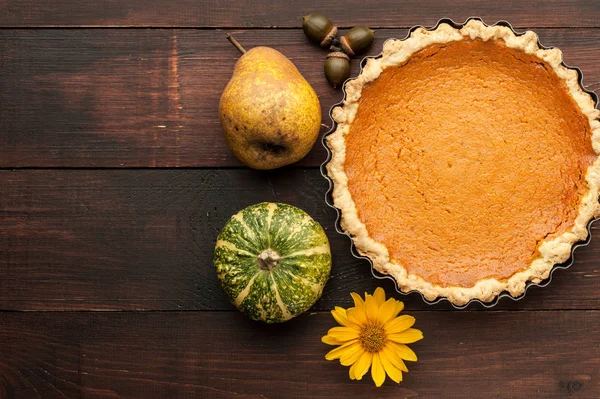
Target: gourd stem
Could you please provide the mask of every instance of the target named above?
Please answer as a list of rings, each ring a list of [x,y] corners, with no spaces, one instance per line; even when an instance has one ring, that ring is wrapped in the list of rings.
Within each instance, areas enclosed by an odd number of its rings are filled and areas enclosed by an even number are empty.
[[[227,33],[226,38],[243,54],[247,53],[246,52],[246,51],[242,45],[229,33]]]
[[[270,248],[268,248],[260,253],[258,256],[258,262],[261,269],[270,271],[274,269],[278,264],[281,257],[277,252]]]

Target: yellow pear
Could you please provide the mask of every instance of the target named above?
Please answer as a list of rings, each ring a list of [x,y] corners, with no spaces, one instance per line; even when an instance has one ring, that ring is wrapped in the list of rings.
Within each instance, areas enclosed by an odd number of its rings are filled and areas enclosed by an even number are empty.
[[[289,59],[279,52],[269,47],[256,47],[246,52],[229,34],[228,38],[243,54],[234,67],[233,75],[222,94],[219,106],[220,119],[226,141],[237,158],[249,167],[257,169],[273,169],[294,163],[301,159],[309,152],[318,136],[321,123],[321,110],[318,98],[314,90]]]

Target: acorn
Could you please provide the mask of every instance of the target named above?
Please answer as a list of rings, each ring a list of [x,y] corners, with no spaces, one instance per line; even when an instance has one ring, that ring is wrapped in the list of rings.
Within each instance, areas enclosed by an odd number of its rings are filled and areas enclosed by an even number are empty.
[[[345,80],[349,77],[350,73],[350,59],[346,53],[340,52],[333,52],[328,54],[326,60],[324,69],[327,80],[335,87],[336,87],[344,83]]]
[[[340,43],[346,54],[353,56],[360,53],[364,51],[372,44],[374,37],[375,32],[367,27],[365,26],[359,26],[351,29],[343,36],[340,39]]]
[[[306,36],[312,41],[319,44],[322,47],[328,47],[336,37],[338,29],[332,23],[325,15],[318,13],[312,13],[303,17],[303,30]]]

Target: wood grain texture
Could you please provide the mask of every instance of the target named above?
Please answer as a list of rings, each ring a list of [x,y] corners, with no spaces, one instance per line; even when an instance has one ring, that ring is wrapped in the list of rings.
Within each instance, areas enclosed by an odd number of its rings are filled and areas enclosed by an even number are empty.
[[[297,27],[302,16],[315,11],[326,13],[340,27],[367,25],[374,27],[409,27],[416,24],[434,24],[439,18],[450,17],[461,22],[471,16],[480,16],[491,22],[508,19],[517,26],[557,27],[600,27],[600,4],[594,0],[557,0],[549,1],[533,0],[529,1],[515,0],[491,1],[463,0],[444,1],[434,0],[382,0],[375,2],[366,2],[358,0],[333,1],[291,0],[273,1],[251,0],[247,1],[193,0],[180,0],[173,2],[157,0],[24,0],[20,1],[0,0],[0,26],[9,27],[72,26],[126,26],[161,27]]]
[[[596,398],[600,388],[600,334],[600,311],[517,312],[420,312],[407,309],[407,313],[416,316],[416,327],[422,330],[425,338],[411,346],[419,357],[418,363],[408,363],[409,370],[400,386],[388,380],[380,389],[375,388],[368,374],[361,382],[349,381],[347,368],[325,360],[324,356],[330,347],[320,342],[320,337],[336,324],[329,313],[306,314],[284,325],[264,326],[250,321],[240,314],[229,312],[78,313],[63,312],[41,313],[5,313],[0,327],[0,396],[7,399],[52,398],[245,398],[336,398],[359,397],[396,398],[425,397],[465,398],[470,397],[503,398]]]
[[[225,38],[225,30],[58,29],[0,30],[0,167],[223,167],[240,165],[229,150],[223,138],[218,117],[218,98],[230,77],[238,54]],[[341,92],[327,85],[322,70],[325,51],[308,43],[301,30],[242,30],[233,32],[247,48],[262,45],[277,48],[292,60],[318,93],[321,101],[324,122],[329,124],[328,109],[343,98]],[[585,76],[584,83],[592,90],[600,89],[599,51],[600,29],[536,29],[543,44],[560,47],[564,52],[566,62],[581,68]],[[371,54],[379,52],[386,37],[405,37],[406,29],[377,30]],[[325,159],[325,150],[317,143],[313,150],[299,165],[316,167]],[[359,64],[356,59],[352,66],[352,75],[358,74]]]
[[[301,207],[323,225],[331,242],[333,258],[332,276],[314,309],[329,310],[335,305],[350,305],[350,291],[371,291],[380,284],[390,293],[394,289],[391,280],[380,281],[372,277],[368,262],[351,257],[349,239],[335,232],[335,212],[326,206],[323,199],[328,184],[315,169],[289,168],[269,173],[243,169],[215,170],[38,170],[0,171],[0,217],[0,310],[232,310],[220,287],[212,262],[214,245],[217,235],[231,215],[246,206],[263,201],[280,201]],[[596,236],[591,245],[577,250],[575,263],[569,270],[556,272],[552,283],[547,288],[532,288],[521,302],[502,300],[496,309],[600,309],[600,241]],[[403,298],[411,309],[451,309],[447,302],[430,308],[417,293]],[[600,228],[597,224],[593,232],[597,237]]]

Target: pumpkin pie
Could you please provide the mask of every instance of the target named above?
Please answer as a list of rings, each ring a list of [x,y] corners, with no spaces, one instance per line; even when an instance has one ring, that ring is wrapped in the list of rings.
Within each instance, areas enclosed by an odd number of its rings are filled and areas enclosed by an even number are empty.
[[[540,282],[548,277],[553,266],[569,259],[573,245],[586,238],[588,222],[599,214],[600,160],[600,115],[593,98],[580,87],[578,72],[563,65],[561,50],[540,48],[536,34],[530,31],[519,35],[506,26],[488,26],[479,20],[470,20],[459,29],[443,23],[433,30],[415,29],[407,39],[386,41],[381,56],[369,59],[359,76],[345,84],[345,101],[331,111],[337,127],[326,139],[333,156],[326,167],[333,184],[333,203],[341,212],[341,227],[351,236],[359,253],[370,258],[376,271],[393,276],[402,292],[417,290],[429,301],[443,296],[456,305],[463,305],[474,299],[489,302],[505,291],[516,297],[524,293],[527,281]]]

